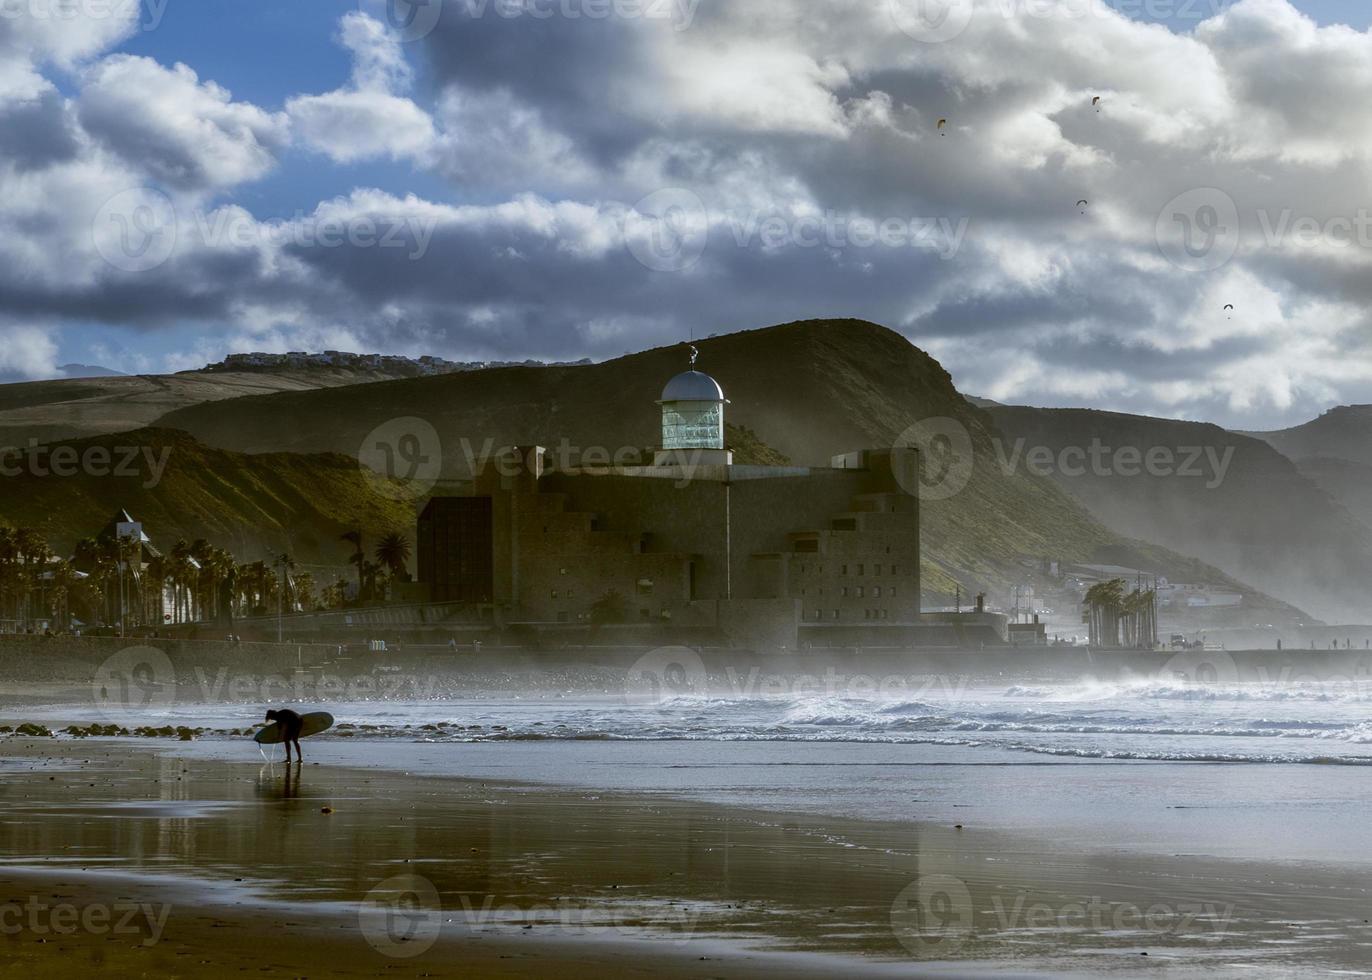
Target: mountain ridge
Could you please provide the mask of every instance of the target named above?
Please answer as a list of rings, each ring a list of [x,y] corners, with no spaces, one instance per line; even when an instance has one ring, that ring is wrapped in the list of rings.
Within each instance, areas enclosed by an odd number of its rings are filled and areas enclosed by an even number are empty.
[[[954,590],[1008,590],[1024,578],[1025,558],[1088,561],[1105,552],[1130,555],[1139,566],[1187,567],[1193,560],[1113,532],[1052,481],[1020,473],[1009,479],[996,471],[992,417],[963,398],[942,365],[893,330],[860,320],[823,320],[782,324],[699,339],[697,368],[717,378],[730,401],[725,418],[797,465],[825,465],[839,452],[893,446],[912,425],[926,419],[950,419],[967,433],[973,452],[966,485],[952,499],[923,502],[924,578],[929,592],[951,596]],[[590,365],[505,368],[385,382],[363,386],[249,396],[228,404],[192,406],[167,413],[157,424],[185,430],[210,445],[242,453],[274,451],[358,453],[372,432],[411,417],[423,418],[437,432],[444,479],[461,480],[470,475],[470,461],[485,445],[536,444],[615,449],[655,446],[661,421],[655,403],[666,380],[689,367],[686,345],[677,343]],[[1230,579],[1211,568],[1216,581]]]

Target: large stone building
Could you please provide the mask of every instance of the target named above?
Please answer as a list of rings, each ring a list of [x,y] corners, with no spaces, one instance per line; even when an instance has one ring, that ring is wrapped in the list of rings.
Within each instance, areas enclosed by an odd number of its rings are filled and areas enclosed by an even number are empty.
[[[556,456],[541,447],[510,447],[477,469],[470,496],[432,498],[418,520],[419,575],[433,600],[489,604],[498,622],[565,624],[625,621],[717,628],[735,638],[764,634],[768,646],[853,644],[852,635],[920,621],[919,499],[905,488],[917,487],[917,452],[903,448],[859,451],[837,457],[826,467],[736,465],[725,441],[725,395],[713,378],[693,369],[670,380],[661,396],[662,442],[644,465],[607,465],[608,452]]]

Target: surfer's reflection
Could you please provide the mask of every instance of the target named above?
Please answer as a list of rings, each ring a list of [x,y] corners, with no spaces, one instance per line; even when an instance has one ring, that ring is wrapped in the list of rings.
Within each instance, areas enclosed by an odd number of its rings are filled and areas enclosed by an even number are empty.
[[[301,770],[295,766],[287,763],[278,771],[276,763],[267,763],[262,766],[259,772],[256,788],[258,796],[270,799],[293,799],[299,796],[301,778]]]

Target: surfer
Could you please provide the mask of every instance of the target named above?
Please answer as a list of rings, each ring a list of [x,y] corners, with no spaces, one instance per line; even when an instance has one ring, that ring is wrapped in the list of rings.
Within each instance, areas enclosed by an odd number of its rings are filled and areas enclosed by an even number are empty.
[[[283,736],[282,740],[286,748],[286,760],[289,764],[291,756],[291,745],[294,744],[298,763],[304,763],[299,740],[301,736],[302,722],[301,716],[293,710],[287,709],[268,709],[266,713],[266,721],[275,721]]]

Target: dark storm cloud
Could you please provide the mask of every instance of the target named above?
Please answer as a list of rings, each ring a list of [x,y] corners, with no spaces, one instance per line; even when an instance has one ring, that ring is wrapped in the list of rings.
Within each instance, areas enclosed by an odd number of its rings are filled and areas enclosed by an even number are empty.
[[[454,85],[473,92],[506,91],[556,121],[559,130],[574,139],[580,150],[605,165],[612,165],[653,131],[651,124],[626,116],[621,109],[632,92],[633,78],[651,78],[657,73],[639,35],[645,25],[613,18],[595,20],[562,18],[500,17],[489,4],[483,16],[474,16],[471,3],[445,3],[438,26],[425,40],[424,47],[438,88]]]
[[[58,93],[49,90],[33,100],[6,104],[0,102],[0,160],[8,159],[20,170],[40,169],[74,159],[79,149],[78,131],[69,109]]]

